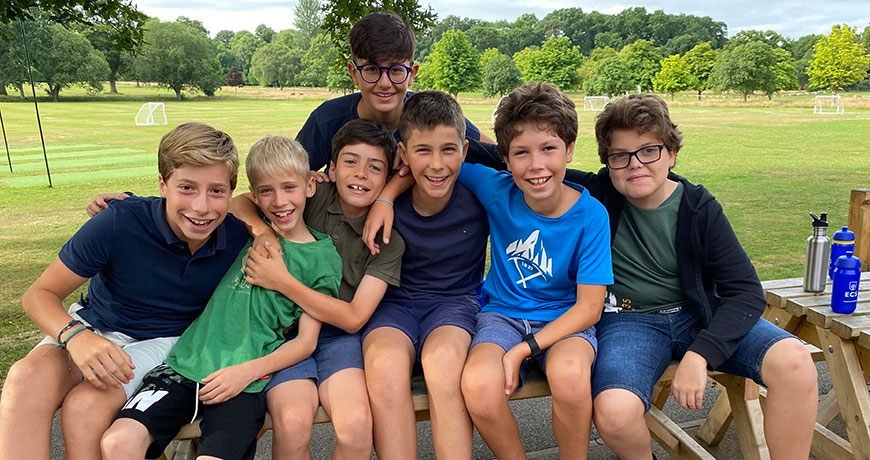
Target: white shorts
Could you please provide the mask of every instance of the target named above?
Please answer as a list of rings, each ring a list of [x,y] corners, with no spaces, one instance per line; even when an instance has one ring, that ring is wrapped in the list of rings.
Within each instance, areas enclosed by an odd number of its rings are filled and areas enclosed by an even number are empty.
[[[133,378],[126,384],[122,384],[128,398],[133,395],[139,386],[144,376],[152,369],[163,362],[179,337],[162,337],[144,340],[137,340],[125,334],[118,332],[106,332],[96,329],[95,333],[120,346],[131,358],[135,366]],[[81,321],[84,325],[91,325],[76,312],[84,307],[77,302],[71,305],[68,312],[72,318]],[[35,349],[47,344],[54,345],[59,345],[55,337],[46,336],[41,342],[36,345]]]

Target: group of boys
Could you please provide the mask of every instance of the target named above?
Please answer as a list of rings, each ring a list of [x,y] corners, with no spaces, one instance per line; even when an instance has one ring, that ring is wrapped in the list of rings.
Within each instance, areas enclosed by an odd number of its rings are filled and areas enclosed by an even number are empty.
[[[295,140],[270,135],[253,145],[245,163],[251,192],[232,199],[239,159],[228,135],[198,122],[181,125],[162,138],[158,152],[160,198],[95,199],[88,207],[93,217],[67,243],[21,301],[26,312],[49,337],[9,370],[0,404],[0,458],[47,458],[52,415],[60,406],[68,458],[139,458],[158,455],[182,425],[202,414],[201,458],[252,458],[266,409],[274,425],[273,458],[308,458],[313,416],[319,405],[331,416],[336,438],[334,458],[370,458],[372,444],[380,459],[416,458],[415,416],[409,387],[412,371],[421,366],[429,395],[433,442],[438,458],[470,458],[473,424],[498,459],[526,457],[507,399],[523,380],[529,362],[545,371],[552,394],[554,434],[563,458],[586,458],[592,419],[607,444],[622,458],[651,458],[649,436],[642,419],[654,384],[672,358],[681,360],[672,392],[683,407],[700,409],[707,367],[750,377],[768,386],[766,434],[772,458],[807,457],[817,394],[814,366],[800,342],[759,318],[764,302],[757,276],[716,202],[707,191],[670,172],[683,140],[659,97],[631,95],[608,106],[595,124],[603,170],[597,174],[568,170],[578,132],[574,102],[550,84],[530,84],[513,91],[499,106],[495,120],[496,147],[465,118],[455,100],[441,92],[406,93],[416,74],[413,32],[394,14],[374,13],[357,22],[349,34],[353,58],[347,67],[360,92],[324,103],[312,113]],[[89,293],[67,311],[62,300],[90,278]],[[411,173],[387,180],[397,155]],[[327,166],[328,182],[318,183],[309,171]],[[492,265],[482,285],[487,237]]]

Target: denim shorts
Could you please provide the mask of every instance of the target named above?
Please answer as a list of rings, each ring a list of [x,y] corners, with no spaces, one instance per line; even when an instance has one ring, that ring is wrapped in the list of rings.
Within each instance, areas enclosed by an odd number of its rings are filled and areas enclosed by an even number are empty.
[[[599,345],[599,354],[592,377],[592,393],[593,399],[602,391],[616,388],[630,391],[638,396],[644,404],[645,410],[649,410],[652,391],[654,386],[672,360],[681,358],[690,347],[702,326],[698,312],[692,308],[682,308],[677,311],[654,313],[604,313],[596,326]],[[762,385],[761,367],[764,356],[771,346],[779,341],[794,336],[761,318],[738,343],[738,347],[727,361],[722,363],[716,370],[730,374],[749,378]]]
[[[349,334],[324,323],[322,331],[318,339],[318,344],[313,354],[294,365],[274,373],[266,387],[266,391],[284,382],[303,379],[313,379],[318,386],[334,374],[344,369],[351,368],[363,368],[361,341],[359,333]],[[285,337],[289,340],[295,335],[295,331],[292,336]]]
[[[480,312],[477,316],[477,332],[471,344],[472,348],[481,343],[492,343],[500,346],[506,352],[522,341],[523,334],[536,333],[549,323],[549,321],[537,321],[512,318],[499,313],[489,312]],[[589,342],[596,354],[598,345],[595,333],[595,325],[585,330],[563,337],[560,341],[570,337],[579,337]],[[544,350],[542,355],[532,361],[546,374],[545,364],[550,348]],[[519,379],[520,385],[525,381],[529,360],[524,360],[520,369]]]
[[[363,330],[363,339],[374,330],[381,327],[392,327],[398,329],[408,336],[416,350],[416,356],[419,361],[422,348],[428,335],[437,328],[446,325],[458,327],[468,332],[471,336],[475,335],[476,316],[480,310],[480,305],[477,296],[464,296],[406,300],[402,299],[390,299],[382,301]]]

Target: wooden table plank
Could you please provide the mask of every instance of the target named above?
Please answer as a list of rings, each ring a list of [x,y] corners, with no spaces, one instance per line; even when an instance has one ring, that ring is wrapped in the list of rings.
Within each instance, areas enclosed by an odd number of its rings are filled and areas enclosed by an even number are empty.
[[[870,301],[863,303],[859,303],[855,313],[849,316],[833,319],[830,326],[831,332],[845,339],[853,339],[857,337],[862,330],[870,330],[870,314]]]
[[[857,317],[870,314],[870,299],[866,299],[868,300],[857,303],[855,311],[851,314],[846,314],[834,312],[831,308],[830,304],[822,306],[809,307],[806,316],[807,321],[812,324],[826,329],[830,329],[834,321],[852,316]],[[844,338],[851,338],[851,336],[841,336]]]

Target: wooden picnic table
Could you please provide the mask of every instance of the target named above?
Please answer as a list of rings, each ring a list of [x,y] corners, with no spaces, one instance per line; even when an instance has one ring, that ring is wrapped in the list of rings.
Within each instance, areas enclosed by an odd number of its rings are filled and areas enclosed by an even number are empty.
[[[802,287],[803,278],[796,278],[763,282],[767,306],[764,317],[781,328],[822,350],[834,390],[824,397],[820,403],[811,453],[816,457],[826,459],[857,459],[870,460],[870,395],[867,384],[870,373],[870,272],[863,272],[861,278],[860,290],[856,311],[848,316],[831,311],[831,282],[827,284],[825,291],[819,294],[805,292]],[[848,437],[848,441],[824,427],[838,412],[842,414]]]

